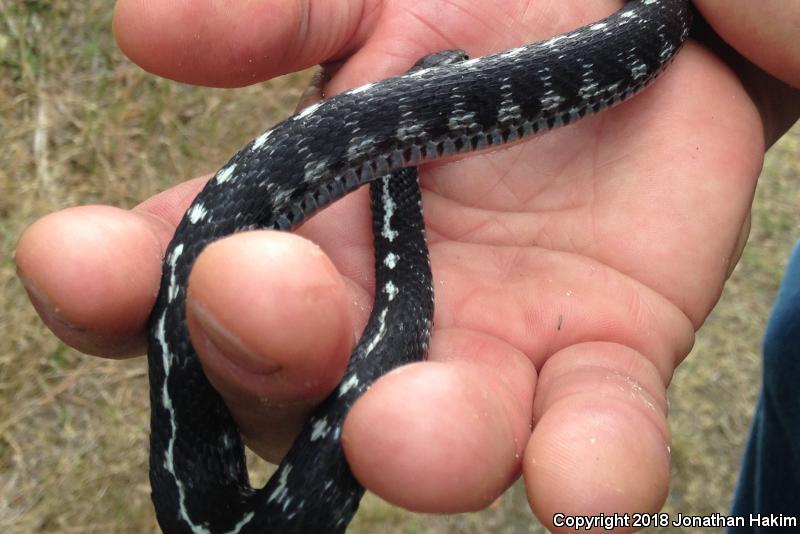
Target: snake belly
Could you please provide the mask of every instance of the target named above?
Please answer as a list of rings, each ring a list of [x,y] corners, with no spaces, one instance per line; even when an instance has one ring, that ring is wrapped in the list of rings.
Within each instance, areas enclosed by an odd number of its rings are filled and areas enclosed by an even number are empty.
[[[160,288],[148,325],[148,356],[151,408],[150,473],[153,500],[161,529],[169,533],[344,532],[364,491],[351,473],[339,445],[340,424],[353,401],[377,378],[403,360],[392,353],[424,354],[430,327],[432,292],[414,166],[428,160],[495,146],[570,123],[624,101],[645,87],[668,65],[689,34],[691,13],[688,0],[633,0],[606,19],[547,40],[476,59],[427,68],[359,87],[308,107],[246,144],[207,184],[184,215],[165,254]],[[266,486],[258,490],[250,487],[240,436],[231,415],[203,373],[186,327],[185,304],[188,275],[195,260],[207,244],[232,233],[261,228],[292,229],[313,213],[360,186],[372,182],[373,224],[376,242],[376,305],[339,386],[317,409]],[[409,239],[401,250],[392,241],[397,234]]]

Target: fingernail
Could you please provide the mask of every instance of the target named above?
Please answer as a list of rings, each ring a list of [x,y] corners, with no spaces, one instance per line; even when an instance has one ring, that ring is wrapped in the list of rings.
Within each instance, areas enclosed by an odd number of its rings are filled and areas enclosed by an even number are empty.
[[[77,326],[67,321],[61,316],[59,307],[53,305],[47,296],[31,279],[24,275],[18,270],[17,275],[21,282],[35,310],[46,324],[50,325],[57,324],[74,331],[81,331]]]
[[[191,300],[186,303],[191,309],[193,316],[201,326],[205,339],[201,341],[206,352],[212,356],[225,359],[248,373],[264,375],[271,374],[280,370],[281,366],[270,362],[262,356],[250,350],[240,338],[223,325],[211,311],[201,303]]]

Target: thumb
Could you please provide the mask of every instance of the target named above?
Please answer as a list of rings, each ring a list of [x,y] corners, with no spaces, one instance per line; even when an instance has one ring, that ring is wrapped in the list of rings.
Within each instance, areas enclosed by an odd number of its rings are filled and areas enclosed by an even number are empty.
[[[163,0],[119,0],[116,5],[113,22],[114,32],[118,45],[129,58],[149,72],[181,82],[218,87],[231,87],[249,85],[346,55],[366,36],[365,16],[374,11],[375,0],[326,0],[313,2],[277,0],[232,3],[209,0],[178,2]]]

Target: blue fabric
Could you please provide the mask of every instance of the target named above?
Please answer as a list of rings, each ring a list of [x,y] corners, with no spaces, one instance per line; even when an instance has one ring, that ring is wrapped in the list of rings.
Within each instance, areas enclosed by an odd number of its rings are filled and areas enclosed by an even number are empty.
[[[749,518],[750,514],[782,514],[795,517],[800,516],[800,242],[797,242],[791,256],[766,330],[763,346],[763,384],[744,455],[740,477],[733,502],[732,515]],[[748,527],[728,528],[729,533],[744,533],[775,532],[776,528]]]

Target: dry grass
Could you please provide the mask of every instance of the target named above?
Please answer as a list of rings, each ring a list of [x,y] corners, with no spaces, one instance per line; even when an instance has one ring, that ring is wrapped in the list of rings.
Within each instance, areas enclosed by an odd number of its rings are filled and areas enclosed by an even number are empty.
[[[146,477],[147,385],[142,360],[120,363],[84,357],[55,340],[39,323],[14,274],[13,253],[16,237],[35,218],[53,210],[78,204],[101,203],[130,206],[176,180],[210,171],[258,131],[287,113],[297,98],[303,75],[290,76],[259,87],[230,91],[191,88],[145,75],[116,52],[109,30],[110,2],[89,0],[76,9],[65,2],[0,0],[0,175],[1,310],[0,385],[0,532],[155,532]],[[694,355],[679,369],[671,393],[674,466],[675,476],[667,511],[689,513],[726,512],[758,384],[760,337],[786,256],[799,229],[796,208],[800,203],[800,132],[796,131],[771,152],[759,189],[751,240],[720,304],[699,336]],[[534,528],[519,484],[485,512],[449,517],[410,515],[368,496],[353,528],[355,532],[393,531],[409,533],[468,532],[531,532]]]

